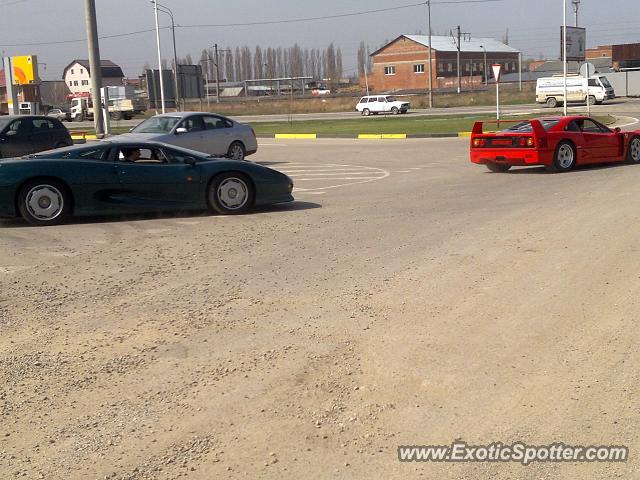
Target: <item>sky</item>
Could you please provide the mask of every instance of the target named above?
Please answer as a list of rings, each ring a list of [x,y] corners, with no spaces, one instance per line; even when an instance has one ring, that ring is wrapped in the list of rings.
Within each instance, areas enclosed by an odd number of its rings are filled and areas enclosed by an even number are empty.
[[[418,0],[325,0],[319,1],[281,0],[163,0],[159,2],[172,10],[175,16],[178,57],[184,57],[189,52],[196,61],[202,50],[216,43],[222,48],[248,45],[253,52],[255,47],[288,47],[297,42],[302,48],[325,48],[332,42],[342,50],[345,75],[355,72],[358,46],[362,40],[373,50],[402,34],[427,33],[427,7]],[[508,28],[510,45],[522,51],[524,58],[557,58],[559,54],[559,32],[562,21],[562,0],[470,0],[457,4],[460,0],[432,0],[432,29],[435,34],[447,34],[458,25],[473,37],[490,37],[502,39]],[[61,79],[64,67],[77,58],[88,59],[83,0],[0,0],[0,52],[4,55],[37,55],[42,79]],[[138,77],[145,64],[157,65],[153,4],[148,0],[96,0],[99,35],[107,37],[149,30],[143,33],[100,39],[101,58],[113,61],[122,67],[127,77]],[[580,0],[579,25],[587,28],[587,47],[605,44],[640,42],[640,0]],[[363,12],[381,9],[393,9],[388,11],[336,18],[262,25],[228,25],[232,24],[292,20]],[[163,58],[172,59],[171,31],[163,28],[161,35]],[[567,23],[572,26],[574,20],[571,0],[567,0]],[[170,26],[169,16],[160,13],[160,26]]]

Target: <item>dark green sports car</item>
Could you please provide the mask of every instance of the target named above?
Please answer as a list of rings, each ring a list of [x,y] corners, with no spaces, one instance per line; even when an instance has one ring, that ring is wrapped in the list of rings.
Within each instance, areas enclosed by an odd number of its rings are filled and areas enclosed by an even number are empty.
[[[197,210],[209,209],[221,214],[242,214],[257,205],[267,205],[292,201],[293,182],[288,176],[258,164],[213,157],[202,153],[156,142],[103,141],[30,155],[26,157],[0,160],[0,217],[21,217],[35,225],[52,225],[61,223],[70,216],[100,215]]]

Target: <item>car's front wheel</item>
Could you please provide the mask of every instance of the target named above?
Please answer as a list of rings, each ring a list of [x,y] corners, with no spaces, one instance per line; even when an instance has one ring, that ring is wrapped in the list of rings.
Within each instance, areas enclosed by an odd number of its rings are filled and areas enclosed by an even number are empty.
[[[362,114],[364,116],[369,116],[371,112],[370,111],[368,108],[364,108],[366,109],[363,109]]]
[[[227,153],[227,157],[233,160],[244,160],[245,156],[245,149],[242,143],[236,141],[231,144],[229,148]]]
[[[627,159],[628,163],[632,163],[635,164],[640,163],[640,137],[635,135],[630,142],[627,151]]]
[[[548,169],[553,172],[565,172],[570,170],[576,165],[576,150],[572,143],[568,141],[561,141],[558,145],[555,152],[553,163]]]
[[[71,196],[66,186],[60,182],[53,180],[45,179],[47,180],[34,181],[26,183],[20,191],[18,199],[18,209],[25,220],[30,223],[37,226],[56,225],[61,223],[65,220],[69,213],[71,208]]]
[[[239,172],[230,172],[219,175],[212,180],[209,186],[207,194],[208,199],[208,203],[211,209],[220,214],[238,214],[245,213],[253,204],[255,193],[253,185],[249,178],[245,175]]]

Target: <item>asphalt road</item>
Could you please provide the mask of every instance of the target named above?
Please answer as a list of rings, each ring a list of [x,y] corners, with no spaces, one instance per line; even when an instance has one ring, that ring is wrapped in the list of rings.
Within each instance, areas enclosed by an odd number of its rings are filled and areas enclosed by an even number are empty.
[[[615,115],[640,114],[640,99],[630,98],[619,98],[601,105],[596,105],[592,107],[593,114],[606,114],[610,113]],[[478,107],[466,107],[423,109],[410,110],[409,116],[419,115],[495,115],[495,107],[489,106],[482,106]],[[325,120],[338,119],[361,118],[366,121],[358,112],[351,112],[298,114],[291,115],[292,121],[309,120]],[[506,115],[512,114],[544,114],[551,110],[538,104],[530,104],[526,105],[501,106],[501,112]],[[243,122],[272,122],[289,121],[290,116],[286,113],[276,115],[266,115],[234,116],[236,120]],[[132,127],[140,123],[143,119],[141,117],[130,120],[111,121],[112,126],[123,127]],[[66,124],[71,129],[93,128],[93,122],[76,122]],[[568,112],[586,114],[586,106],[571,106]]]
[[[81,220],[69,225],[37,229],[18,221],[0,221],[0,470],[2,478],[95,479],[223,478],[228,479],[360,479],[364,478],[497,479],[633,478],[639,469],[640,427],[637,387],[640,382],[639,313],[640,166],[592,167],[554,176],[537,167],[496,175],[467,162],[467,141],[457,139],[391,141],[262,141],[256,160],[287,172],[296,180],[296,202],[237,217],[179,215]],[[521,441],[531,444],[627,445],[632,451],[629,463],[537,463],[527,467],[511,463],[399,463],[396,450],[399,445],[448,444],[458,438],[475,445]]]

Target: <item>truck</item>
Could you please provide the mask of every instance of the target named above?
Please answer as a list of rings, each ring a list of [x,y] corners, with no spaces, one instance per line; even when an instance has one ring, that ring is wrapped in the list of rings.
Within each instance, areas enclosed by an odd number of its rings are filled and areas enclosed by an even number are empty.
[[[595,75],[588,78],[578,75],[567,75],[567,102],[585,103],[589,102],[589,105],[600,104],[607,100],[615,98],[615,93],[613,88],[607,79],[604,75]],[[553,108],[564,102],[564,80],[562,75],[556,75],[558,76],[538,78],[536,86],[536,102],[541,103]]]
[[[109,110],[110,118],[114,120],[130,119],[137,114],[142,113],[147,109],[144,100],[137,98],[132,86],[124,86],[122,87],[104,87],[108,90],[109,100]],[[71,103],[70,114],[72,121],[78,122],[86,120],[92,120],[94,112],[93,107],[93,103],[90,94],[85,92],[78,94],[72,94],[69,99]],[[104,101],[104,94],[102,100]]]

